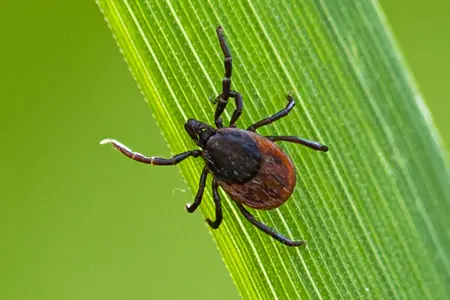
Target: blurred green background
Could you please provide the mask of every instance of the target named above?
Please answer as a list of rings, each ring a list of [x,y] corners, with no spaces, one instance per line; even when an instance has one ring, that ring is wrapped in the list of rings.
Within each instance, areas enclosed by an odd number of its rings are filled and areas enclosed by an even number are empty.
[[[132,79],[101,14],[93,1],[43,1],[3,2],[0,6],[1,59],[0,86],[1,183],[0,188],[0,299],[238,299],[237,293],[199,213],[189,216],[183,206],[193,198],[179,174],[177,168],[151,167],[129,161],[108,147],[97,144],[103,137],[114,137],[146,154],[166,156],[170,154],[145,102]],[[450,74],[450,2],[442,0],[430,1],[382,0],[382,4],[398,41],[419,84],[439,130],[446,144],[450,144],[450,85],[448,81]]]

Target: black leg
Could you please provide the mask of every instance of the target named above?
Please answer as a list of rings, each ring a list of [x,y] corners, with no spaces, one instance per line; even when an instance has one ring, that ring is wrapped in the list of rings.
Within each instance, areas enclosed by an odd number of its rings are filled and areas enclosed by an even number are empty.
[[[216,28],[216,31],[220,45],[224,55],[224,64],[225,74],[223,79],[222,82],[223,89],[222,94],[222,99],[226,102],[228,99],[231,86],[232,64],[232,59],[231,54],[224,37],[223,32],[223,28],[220,26]]]
[[[300,144],[315,150],[320,151],[326,152],[329,150],[328,146],[322,144],[318,142],[306,140],[307,139],[300,138],[293,136],[266,136],[266,138],[274,142],[279,141],[285,141]]]
[[[277,113],[258,122],[254,124],[247,128],[247,130],[255,132],[257,128],[258,128],[269,124],[281,118],[286,116],[291,110],[294,106],[295,102],[290,93],[287,97],[288,103],[285,108]]]
[[[216,98],[214,102],[217,103],[217,106],[215,114],[215,123],[217,128],[223,128],[222,122],[221,115],[225,109],[230,95],[231,82],[232,68],[232,60],[230,51],[226,43],[223,33],[223,28],[220,26],[216,28],[216,31],[221,48],[224,55],[224,65],[225,73],[224,77],[222,81],[222,93]]]
[[[216,128],[221,128],[223,127],[223,123],[222,118],[220,118],[221,115],[224,111],[226,107],[227,103],[226,101],[223,101],[220,99],[221,95],[220,95],[216,98],[215,102],[217,102],[217,104],[215,114],[214,116]]]
[[[193,213],[198,207],[201,203],[205,188],[208,171],[206,167],[205,166],[201,175],[199,184],[199,188],[194,201],[192,204],[187,204],[185,208],[189,213]]]
[[[243,105],[242,96],[240,93],[231,90],[229,93],[229,96],[235,99],[236,107],[236,108],[231,117],[229,126],[232,127],[236,127],[236,122],[239,118],[241,116],[243,109]],[[221,102],[221,100],[217,100],[218,103],[216,109],[215,116],[215,123],[217,128],[221,128],[223,127],[222,123],[222,119],[220,117],[223,112],[226,108],[227,102]],[[220,95],[219,95],[218,99],[222,96]]]
[[[169,159],[154,157],[147,157],[139,153],[133,151],[124,145],[117,141],[112,139],[105,139],[100,142],[102,144],[106,144],[110,143],[118,150],[126,156],[132,159],[143,163],[155,165],[175,165],[187,158],[192,156],[193,157],[197,157],[201,155],[201,151],[199,150],[189,151],[176,155]]]
[[[298,241],[293,241],[287,238],[276,232],[271,228],[264,224],[256,220],[252,214],[248,211],[246,210],[242,204],[237,203],[238,208],[247,220],[259,229],[272,237],[278,241],[288,246],[295,247],[304,245],[306,242],[302,240]]]
[[[212,219],[207,218],[206,221],[213,229],[217,229],[220,225],[223,219],[221,203],[221,200],[218,191],[218,185],[215,179],[214,179],[212,183],[213,196],[215,205],[215,213],[216,217],[215,221],[210,220]]]
[[[230,97],[234,98],[236,103],[236,108],[230,120],[230,122],[229,126],[232,127],[236,127],[236,124],[235,124],[241,115],[242,113],[243,108],[242,95],[239,93],[234,91],[230,91]]]
[[[224,65],[225,73],[224,77],[222,81],[222,93],[215,99],[215,103],[217,103],[217,106],[215,114],[215,123],[217,128],[223,128],[222,121],[220,117],[227,105],[229,97],[234,98],[236,103],[236,109],[234,112],[230,121],[230,127],[235,127],[235,124],[242,112],[242,96],[238,93],[231,90],[232,63],[231,53],[228,47],[223,34],[223,29],[220,25],[216,30],[218,38],[222,51],[224,55]]]

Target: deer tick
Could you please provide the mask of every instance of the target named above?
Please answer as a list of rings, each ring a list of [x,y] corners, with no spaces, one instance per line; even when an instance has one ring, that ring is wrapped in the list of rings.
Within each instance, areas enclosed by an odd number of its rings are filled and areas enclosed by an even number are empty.
[[[287,97],[288,102],[285,108],[273,115],[256,122],[245,130],[236,128],[236,123],[242,113],[243,105],[241,94],[231,89],[232,61],[231,54],[223,35],[223,29],[219,26],[216,30],[219,42],[224,55],[225,76],[222,81],[222,92],[215,100],[216,108],[214,117],[216,128],[195,119],[188,119],[184,126],[191,139],[202,149],[189,151],[174,156],[168,159],[156,157],[148,157],[133,151],[116,140],[110,139],[101,140],[101,144],[111,143],[114,147],[126,156],[140,162],[153,165],[175,165],[189,157],[202,157],[205,163],[199,182],[199,188],[193,203],[185,206],[188,212],[193,213],[201,203],[208,174],[212,174],[212,189],[215,206],[215,221],[207,218],[206,222],[215,230],[219,227],[223,219],[221,201],[218,191],[219,185],[234,200],[239,210],[249,222],[278,241],[288,246],[300,246],[306,243],[302,240],[292,241],[256,219],[243,205],[260,210],[270,210],[278,207],[288,200],[292,193],[296,184],[296,176],[293,164],[289,158],[274,142],[283,141],[300,144],[315,150],[327,152],[329,147],[320,143],[292,136],[262,136],[256,133],[257,129],[287,116],[296,103],[290,93]],[[236,108],[233,113],[228,127],[224,127],[221,116],[227,105],[230,98],[234,99]]]

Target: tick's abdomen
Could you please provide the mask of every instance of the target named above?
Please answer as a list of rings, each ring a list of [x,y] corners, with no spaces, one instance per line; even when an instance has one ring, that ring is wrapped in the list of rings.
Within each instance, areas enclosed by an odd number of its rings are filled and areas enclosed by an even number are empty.
[[[208,168],[218,180],[230,183],[238,183],[242,184],[247,182],[253,178],[258,172],[261,160],[261,154],[257,144],[250,132],[234,128],[223,128],[217,130],[215,134],[209,138],[204,149],[203,154],[204,159]]]
[[[220,186],[230,195],[233,200],[253,208],[265,210],[269,210],[281,206],[291,195],[296,183],[296,177],[294,167],[288,156],[278,147],[271,141],[255,133],[232,128],[226,128],[217,130],[218,136],[213,136],[207,144],[205,151],[205,160],[210,170],[217,179]],[[214,150],[207,153],[211,140]],[[215,156],[210,156],[212,152]]]

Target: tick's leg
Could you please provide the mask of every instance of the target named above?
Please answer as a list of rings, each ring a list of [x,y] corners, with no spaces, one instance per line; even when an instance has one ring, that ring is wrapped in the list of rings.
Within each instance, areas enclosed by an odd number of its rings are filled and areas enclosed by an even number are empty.
[[[236,108],[230,120],[230,127],[236,127],[236,122],[239,118],[242,113],[243,107],[242,95],[240,93],[231,90],[229,94],[229,96],[235,99],[236,107]],[[220,116],[226,108],[227,102],[220,102],[221,100],[220,99],[221,95],[219,95],[218,99],[215,100],[218,102],[216,109],[215,116],[215,123],[217,128],[221,128],[223,127],[222,122],[222,118],[221,120]]]
[[[318,142],[306,140],[307,139],[300,138],[293,136],[266,136],[266,138],[274,142],[281,141],[285,141],[303,145],[312,149],[319,151],[327,152],[329,147]]]
[[[259,229],[272,237],[278,241],[288,246],[295,247],[300,246],[306,244],[306,242],[302,240],[298,241],[293,241],[287,238],[276,232],[271,228],[257,220],[254,217],[250,212],[246,210],[242,204],[237,203],[238,208],[247,220]]]
[[[206,221],[213,229],[217,229],[220,225],[223,219],[221,203],[221,200],[218,191],[218,185],[215,179],[214,179],[212,183],[213,196],[215,205],[215,213],[216,217],[215,221],[210,220],[212,219],[207,218]]]
[[[232,59],[231,54],[224,37],[223,32],[223,28],[220,26],[216,28],[216,31],[221,48],[224,55],[224,66],[225,72],[224,77],[222,81],[222,99],[227,102],[229,95],[231,86],[232,64]]]
[[[236,127],[236,123],[242,113],[243,108],[242,95],[239,93],[234,91],[230,91],[230,97],[234,98],[236,103],[236,108],[230,120],[230,122],[229,126],[232,127]]]
[[[287,97],[288,103],[284,109],[273,115],[262,120],[261,120],[247,128],[247,130],[255,132],[257,128],[258,128],[269,124],[281,118],[286,116],[291,110],[294,106],[295,102],[293,98],[289,93]]]
[[[224,55],[224,65],[225,73],[224,77],[222,81],[222,93],[215,99],[215,103],[217,103],[217,106],[215,114],[215,123],[217,128],[223,128],[222,122],[221,115],[225,109],[228,102],[229,97],[235,98],[236,104],[236,108],[231,119],[230,124],[234,125],[237,120],[242,112],[242,96],[238,93],[231,90],[232,61],[231,54],[224,37],[223,33],[223,29],[220,25],[216,30],[219,41],[222,51]]]
[[[226,107],[227,103],[227,102],[220,99],[220,96],[214,101],[217,102],[216,110],[214,116],[216,128],[221,128],[223,127],[223,123],[222,118],[220,118],[221,115],[224,111]]]
[[[194,201],[192,204],[187,204],[185,208],[189,213],[193,213],[198,207],[201,203],[205,188],[208,171],[206,167],[205,166],[201,175],[199,184],[199,188]]]
[[[132,159],[143,163],[155,165],[175,165],[187,158],[192,156],[193,157],[197,157],[201,155],[201,151],[199,150],[188,151],[174,156],[168,159],[155,157],[147,157],[139,153],[133,151],[124,145],[117,141],[112,139],[105,139],[100,142],[100,144],[106,144],[110,143],[118,150],[126,156]]]

